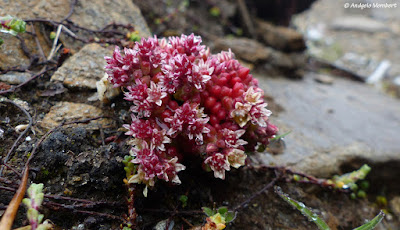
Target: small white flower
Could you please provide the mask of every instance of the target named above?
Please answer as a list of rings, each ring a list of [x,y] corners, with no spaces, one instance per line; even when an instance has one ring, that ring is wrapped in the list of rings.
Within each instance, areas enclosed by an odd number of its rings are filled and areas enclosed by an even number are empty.
[[[244,165],[245,164],[245,160],[247,157],[247,156],[244,152],[244,151],[237,149],[232,149],[228,154],[228,159],[230,166],[235,167],[233,168],[238,168]]]
[[[244,104],[240,102],[236,102],[235,107],[235,109],[231,111],[231,116],[240,127],[244,127],[250,119],[249,113],[251,109],[251,105],[246,103]]]

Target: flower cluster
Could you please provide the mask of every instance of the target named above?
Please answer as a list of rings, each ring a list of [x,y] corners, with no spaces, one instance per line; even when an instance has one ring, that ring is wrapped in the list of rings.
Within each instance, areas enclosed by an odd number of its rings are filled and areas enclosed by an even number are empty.
[[[246,152],[254,151],[258,145],[267,145],[270,138],[276,134],[278,128],[269,122],[268,118],[271,113],[266,107],[263,91],[258,87],[258,81],[249,73],[249,69],[242,66],[234,57],[232,51],[211,55],[209,49],[201,44],[201,38],[192,34],[166,39],[148,38],[136,43],[133,49],[125,48],[123,54],[116,46],[113,56],[105,58],[107,62],[106,69],[111,84],[115,87],[123,87],[125,99],[131,101],[132,123],[123,126],[129,131],[125,134],[132,136],[132,148],[130,152],[133,157],[132,163],[137,164],[137,173],[129,179],[131,183],[144,183],[148,186],[153,186],[156,179],[180,183],[177,173],[186,167],[180,163],[186,155],[197,155],[203,158],[205,168],[213,171],[215,177],[225,179],[225,171],[229,171],[231,167],[237,168],[245,164]]]

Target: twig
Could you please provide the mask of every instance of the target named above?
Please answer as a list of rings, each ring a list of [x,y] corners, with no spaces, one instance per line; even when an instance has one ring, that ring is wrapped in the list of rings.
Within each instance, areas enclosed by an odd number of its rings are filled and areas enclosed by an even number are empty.
[[[29,122],[28,126],[18,137],[11,147],[3,161],[4,163],[5,164],[6,164],[15,148],[22,137],[31,129],[33,122],[31,115],[27,112],[24,108],[13,101],[6,98],[0,98],[0,102],[5,102],[13,104],[15,106],[21,110],[27,117]],[[4,167],[4,165],[2,165],[0,169],[0,175],[1,177]]]
[[[17,175],[20,177],[22,177],[22,175],[17,171],[9,165],[7,163],[3,162],[2,163],[3,165],[12,171]]]
[[[256,33],[255,28],[252,21],[244,0],[237,0],[237,5],[238,3],[239,9],[246,27],[248,31],[254,40],[257,36]]]
[[[247,205],[258,196],[260,195],[266,191],[274,186],[277,181],[282,177],[280,176],[281,175],[277,176],[269,183],[260,190],[255,193],[252,195],[247,199],[238,205],[234,208],[234,211],[238,211],[239,209],[243,208]]]
[[[77,0],[72,0],[70,6],[70,10],[68,14],[60,21],[63,22],[69,19],[72,15],[74,11],[74,9],[77,3]]]
[[[186,210],[182,211],[178,210],[172,210],[154,209],[140,209],[141,212],[161,213],[169,214],[182,215],[204,215],[204,212],[200,210]]]
[[[77,208],[73,205],[65,205],[49,201],[50,202],[44,202],[43,205],[44,206],[48,208],[56,211],[62,209],[71,211],[75,213],[82,213],[92,215],[102,216],[110,219],[114,219],[122,221],[124,221],[124,220],[121,216],[117,216],[105,213],[96,212],[87,210],[83,210],[75,209]]]
[[[269,165],[252,166],[250,164],[249,168],[256,169],[261,169],[272,170],[277,171],[281,173],[283,178],[288,182],[294,181],[293,177],[292,176],[295,175],[305,178],[304,180],[295,180],[296,183],[311,184],[317,185],[324,188],[333,189],[334,187],[335,186],[330,183],[329,184],[327,179],[325,179],[317,178],[311,175],[309,175],[305,173],[295,171],[286,167],[278,166],[267,166]],[[338,191],[345,193],[349,193],[351,191],[347,189],[334,188],[337,192]],[[287,176],[287,174],[290,174],[291,176]]]
[[[14,87],[7,90],[0,91],[0,95],[8,93],[15,92],[15,90],[25,85],[31,81],[39,77],[45,73],[56,68],[57,67],[52,67],[47,69],[46,67],[43,67],[38,73],[34,74],[31,78],[20,84]]]
[[[31,23],[32,32],[35,39],[35,41],[41,56],[42,56],[43,60],[46,60],[46,56],[45,55],[42,47],[36,33],[33,23]]]
[[[24,54],[29,58],[31,58],[32,55],[31,54],[29,50],[26,45],[25,41],[24,40],[20,35],[16,35],[16,38],[20,40],[20,42],[21,48]]]
[[[113,207],[117,207],[122,205],[122,203],[120,202],[116,202],[98,201],[94,201],[83,199],[68,197],[61,196],[55,195],[45,194],[44,197],[50,199],[61,200],[75,202],[79,202],[82,204],[67,205],[70,206],[77,207],[90,208],[94,208],[92,207],[103,205],[107,205]],[[18,189],[4,186],[0,186],[0,190],[3,190],[12,192],[16,192],[17,190]],[[49,202],[51,201],[44,200],[44,203]],[[65,204],[61,204],[59,205],[63,205]]]
[[[47,56],[47,60],[53,59],[52,58],[55,52],[58,41],[61,31],[63,27],[63,25],[59,25],[57,29],[56,37],[55,38],[53,42],[52,48],[48,57]]]
[[[29,168],[27,167],[24,172],[23,175],[20,185],[16,193],[11,201],[2,217],[1,221],[0,222],[0,229],[5,230],[10,230],[11,228],[20,204],[25,194],[26,189],[28,180],[28,172]]]

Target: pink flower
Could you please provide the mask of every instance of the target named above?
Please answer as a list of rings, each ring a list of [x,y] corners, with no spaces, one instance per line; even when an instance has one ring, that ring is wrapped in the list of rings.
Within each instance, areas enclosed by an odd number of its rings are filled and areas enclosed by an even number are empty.
[[[125,48],[122,54],[117,46],[112,57],[106,57],[106,70],[109,80],[114,87],[122,87],[124,92],[124,99],[130,103],[130,111],[132,115],[132,123],[122,126],[128,130],[126,134],[133,138],[126,143],[133,146],[129,152],[135,158],[131,161],[137,166],[137,173],[130,178],[129,183],[146,183],[145,193],[148,186],[153,186],[156,180],[163,180],[175,183],[180,183],[177,173],[186,167],[179,163],[187,155],[196,155],[203,158],[204,162],[213,170],[216,178],[225,179],[225,171],[229,171],[231,166],[237,168],[244,165],[247,156],[244,151],[254,151],[256,146],[268,144],[270,138],[274,136],[278,131],[277,127],[271,124],[268,118],[271,113],[266,107],[263,90],[258,87],[258,81],[249,74],[250,70],[242,65],[235,58],[231,50],[214,55],[210,55],[210,49],[201,44],[201,37],[192,34],[158,40],[155,36],[136,43],[132,49]]]
[[[159,106],[163,105],[162,104],[162,99],[166,97],[167,95],[167,93],[162,90],[161,86],[156,84],[153,82],[151,82],[150,88],[147,89],[148,98],[146,99],[150,102],[152,102]]]
[[[135,100],[133,103],[133,104],[130,109],[130,111],[136,114],[137,114],[138,118],[149,117],[152,115],[152,111],[154,110],[154,107],[152,103],[151,104],[148,100],[138,101],[140,100]]]
[[[216,153],[205,159],[204,163],[208,164],[213,171],[214,171],[214,175],[216,178],[225,179],[225,171],[229,171],[230,169],[230,165],[228,160],[226,156],[220,153]]]
[[[188,76],[188,82],[195,86],[196,90],[202,91],[205,87],[205,83],[207,83],[211,78],[211,76],[214,70],[214,67],[210,67],[210,62],[205,62],[201,59],[197,65],[193,65],[191,75]]]
[[[146,99],[148,94],[147,93],[148,88],[146,84],[142,83],[142,81],[138,79],[136,79],[135,82],[137,84],[130,86],[128,86],[126,87],[128,91],[123,94],[125,95],[124,99],[130,101],[142,101]]]
[[[130,125],[125,124],[123,127],[129,130],[129,131],[125,133],[125,135],[129,135],[135,137],[133,138],[146,139],[150,139],[152,136],[153,131],[153,127],[149,119],[144,121],[138,118],[137,118],[133,115],[131,115],[132,121]]]
[[[241,129],[234,131],[226,128],[222,130],[222,138],[226,139],[225,140],[226,146],[230,148],[237,148],[240,146],[246,145],[247,143],[248,142],[241,139],[238,139],[247,131],[243,129]]]
[[[267,108],[266,110],[267,103],[259,103],[261,104],[253,105],[249,113],[251,121],[254,124],[256,124],[262,127],[266,127],[267,126],[266,121],[271,114],[271,110],[270,112]]]
[[[189,56],[191,55],[196,56],[203,52],[205,46],[200,45],[202,41],[200,36],[194,36],[194,34],[192,34],[188,36],[186,35],[181,35],[181,37],[170,37],[169,41],[173,49],[178,53],[185,54]]]

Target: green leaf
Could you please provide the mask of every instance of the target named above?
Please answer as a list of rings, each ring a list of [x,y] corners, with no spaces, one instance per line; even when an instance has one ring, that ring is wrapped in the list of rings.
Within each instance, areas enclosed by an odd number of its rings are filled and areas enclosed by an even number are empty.
[[[316,214],[314,213],[307,207],[302,203],[295,200],[291,198],[281,190],[281,188],[277,186],[275,186],[275,193],[276,193],[284,200],[292,206],[299,210],[299,211],[311,221],[315,223],[318,227],[319,229],[324,230],[330,230],[329,226]]]
[[[232,222],[236,217],[236,212],[230,211],[226,213],[225,218],[226,223]]]
[[[278,140],[286,136],[292,132],[293,131],[289,131],[285,133],[277,136],[271,139],[271,141]]]
[[[182,206],[183,208],[187,206],[188,197],[185,195],[181,195],[179,198],[179,199],[182,203]]]
[[[7,33],[9,33],[13,35],[18,35],[16,34],[25,32],[26,26],[26,22],[22,20],[8,15],[9,16],[1,17],[0,18],[0,32]]]
[[[377,224],[379,224],[381,222],[385,215],[383,211],[379,211],[381,212],[373,219],[367,223],[353,230],[371,230],[375,228]]]
[[[224,215],[224,214],[228,212],[228,208],[224,206],[223,206],[219,208],[218,209],[218,213],[220,213],[223,217]]]
[[[216,212],[213,210],[207,207],[202,207],[203,212],[208,216],[213,216]]]

